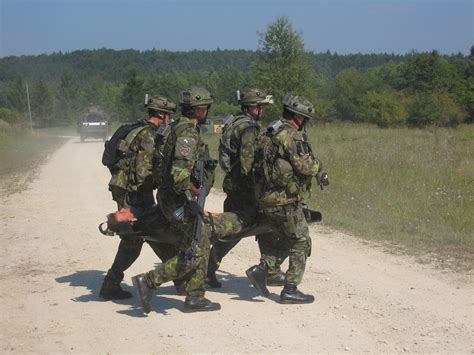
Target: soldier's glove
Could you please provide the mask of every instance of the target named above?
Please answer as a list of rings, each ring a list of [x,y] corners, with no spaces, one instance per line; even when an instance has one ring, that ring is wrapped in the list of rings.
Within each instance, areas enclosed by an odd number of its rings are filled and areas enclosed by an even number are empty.
[[[329,184],[329,178],[327,173],[325,172],[323,173],[321,173],[321,181],[323,185],[324,186],[328,186]]]
[[[329,178],[327,173],[317,173],[316,178],[317,182],[321,189],[322,191],[324,188],[324,186],[328,186],[329,184]]]
[[[184,215],[189,218],[197,217],[197,216],[202,214],[203,212],[203,210],[199,204],[195,201],[190,201],[185,205],[184,210]]]

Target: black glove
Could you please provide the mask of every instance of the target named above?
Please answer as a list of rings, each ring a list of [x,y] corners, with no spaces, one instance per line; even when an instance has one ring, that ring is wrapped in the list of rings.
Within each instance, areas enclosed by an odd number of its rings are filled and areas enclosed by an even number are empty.
[[[200,206],[196,201],[190,201],[185,205],[184,210],[184,215],[189,218],[193,217],[197,217],[197,216],[202,214],[203,213],[203,209]]]

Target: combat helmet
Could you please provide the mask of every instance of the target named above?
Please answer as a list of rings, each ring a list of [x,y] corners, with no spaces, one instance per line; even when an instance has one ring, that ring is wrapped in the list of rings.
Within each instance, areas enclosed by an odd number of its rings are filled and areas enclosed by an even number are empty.
[[[194,107],[205,106],[209,107],[213,103],[213,99],[211,93],[207,89],[200,87],[196,87],[194,86],[180,92],[179,97],[179,105],[183,107]]]
[[[172,113],[176,112],[177,107],[176,103],[172,101],[166,97],[162,96],[157,96],[150,98],[146,94],[145,99],[145,106],[150,112],[150,110],[157,111],[162,111]]]
[[[315,109],[312,103],[302,96],[294,96],[290,94],[286,94],[282,99],[283,109],[302,115],[308,119],[314,118]]]
[[[265,105],[273,103],[272,95],[269,95],[263,91],[255,88],[251,88],[249,89],[245,89],[241,92],[237,90],[237,95],[238,103],[243,106],[248,106]]]

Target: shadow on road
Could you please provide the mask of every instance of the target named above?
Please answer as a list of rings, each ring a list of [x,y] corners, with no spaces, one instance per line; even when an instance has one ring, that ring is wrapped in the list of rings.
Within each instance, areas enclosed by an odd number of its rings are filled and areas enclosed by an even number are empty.
[[[208,286],[208,291],[232,295],[236,297],[230,298],[233,300],[237,300],[253,302],[264,302],[257,293],[255,289],[251,284],[247,277],[243,276],[238,276],[231,273],[219,270],[217,274],[219,280],[222,284],[222,288],[209,288]]]
[[[69,283],[71,287],[83,287],[87,288],[88,292],[87,294],[71,299],[76,302],[100,302],[105,301],[99,297],[99,293],[105,274],[103,271],[95,270],[84,270],[82,271],[76,271],[75,273],[65,276],[60,277],[55,279],[57,283]],[[126,290],[132,292],[131,287],[127,287],[126,285],[123,285]],[[122,302],[125,300],[121,300],[119,301],[112,301],[121,304],[127,304]]]
[[[99,297],[99,292],[105,273],[98,270],[82,270],[69,275],[56,278],[56,282],[61,283],[67,283],[72,287],[83,287],[87,289],[87,293],[70,300],[74,302],[106,302]],[[232,295],[231,300],[236,300],[254,302],[264,302],[264,299],[258,296],[255,289],[250,285],[249,281],[246,277],[238,276],[230,273],[219,271],[218,275],[223,286],[219,289],[208,289],[208,292],[214,292]],[[152,312],[168,315],[170,309],[175,309],[182,310],[184,303],[185,296],[177,296],[175,286],[170,283],[156,289],[152,302]],[[130,309],[117,311],[118,313],[133,317],[146,317],[138,303],[134,288],[122,282],[123,289],[132,293],[133,297],[129,299],[121,300],[111,300],[111,302],[122,305],[127,305],[131,307]],[[212,301],[212,294],[208,296]],[[273,299],[274,293],[269,297]]]

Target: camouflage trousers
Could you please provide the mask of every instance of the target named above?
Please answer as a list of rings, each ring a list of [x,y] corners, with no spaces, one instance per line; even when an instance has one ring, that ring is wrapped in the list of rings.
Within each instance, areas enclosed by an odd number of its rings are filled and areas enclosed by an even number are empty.
[[[225,213],[221,214],[215,222],[216,228],[216,235],[220,238],[240,232],[244,227],[253,223],[258,216],[258,206],[253,196],[233,194],[229,193],[224,202],[224,209]],[[213,244],[210,253],[208,270],[213,273],[218,270],[223,259],[240,241],[240,240],[226,242],[218,241]],[[268,233],[255,236],[262,254],[262,246],[265,248],[267,244],[261,245],[261,239],[267,243],[271,240],[275,240],[273,233]],[[280,271],[279,266],[276,269],[272,268],[268,268],[268,275],[275,275]],[[278,246],[276,244],[272,250],[277,250]]]
[[[121,282],[124,277],[124,272],[138,259],[145,241],[142,239],[133,239],[121,238],[121,239],[115,258],[111,267],[107,273],[107,277],[116,284]],[[148,240],[147,242],[161,261],[165,262],[176,254],[176,247],[172,245],[153,242]]]
[[[201,237],[194,250],[195,254],[194,260],[190,257],[192,250],[192,238],[193,224],[191,220],[184,223],[176,223],[169,226],[172,233],[181,237],[176,246],[177,253],[165,262],[159,264],[152,270],[144,274],[145,278],[149,286],[153,288],[159,287],[162,284],[172,280],[186,280],[186,289],[187,297],[196,299],[204,297],[205,291],[204,283],[206,275],[209,257],[210,243],[210,227],[206,224],[203,225]]]
[[[296,286],[301,283],[304,274],[306,263],[306,259],[310,256],[311,250],[311,240],[307,223],[300,204],[291,204],[291,205],[272,207],[266,207],[263,211],[266,217],[271,223],[274,234],[266,234],[259,237],[259,244],[261,248],[261,262],[265,264],[269,270],[279,269],[282,262],[289,256],[289,267],[286,273],[286,284]]]

